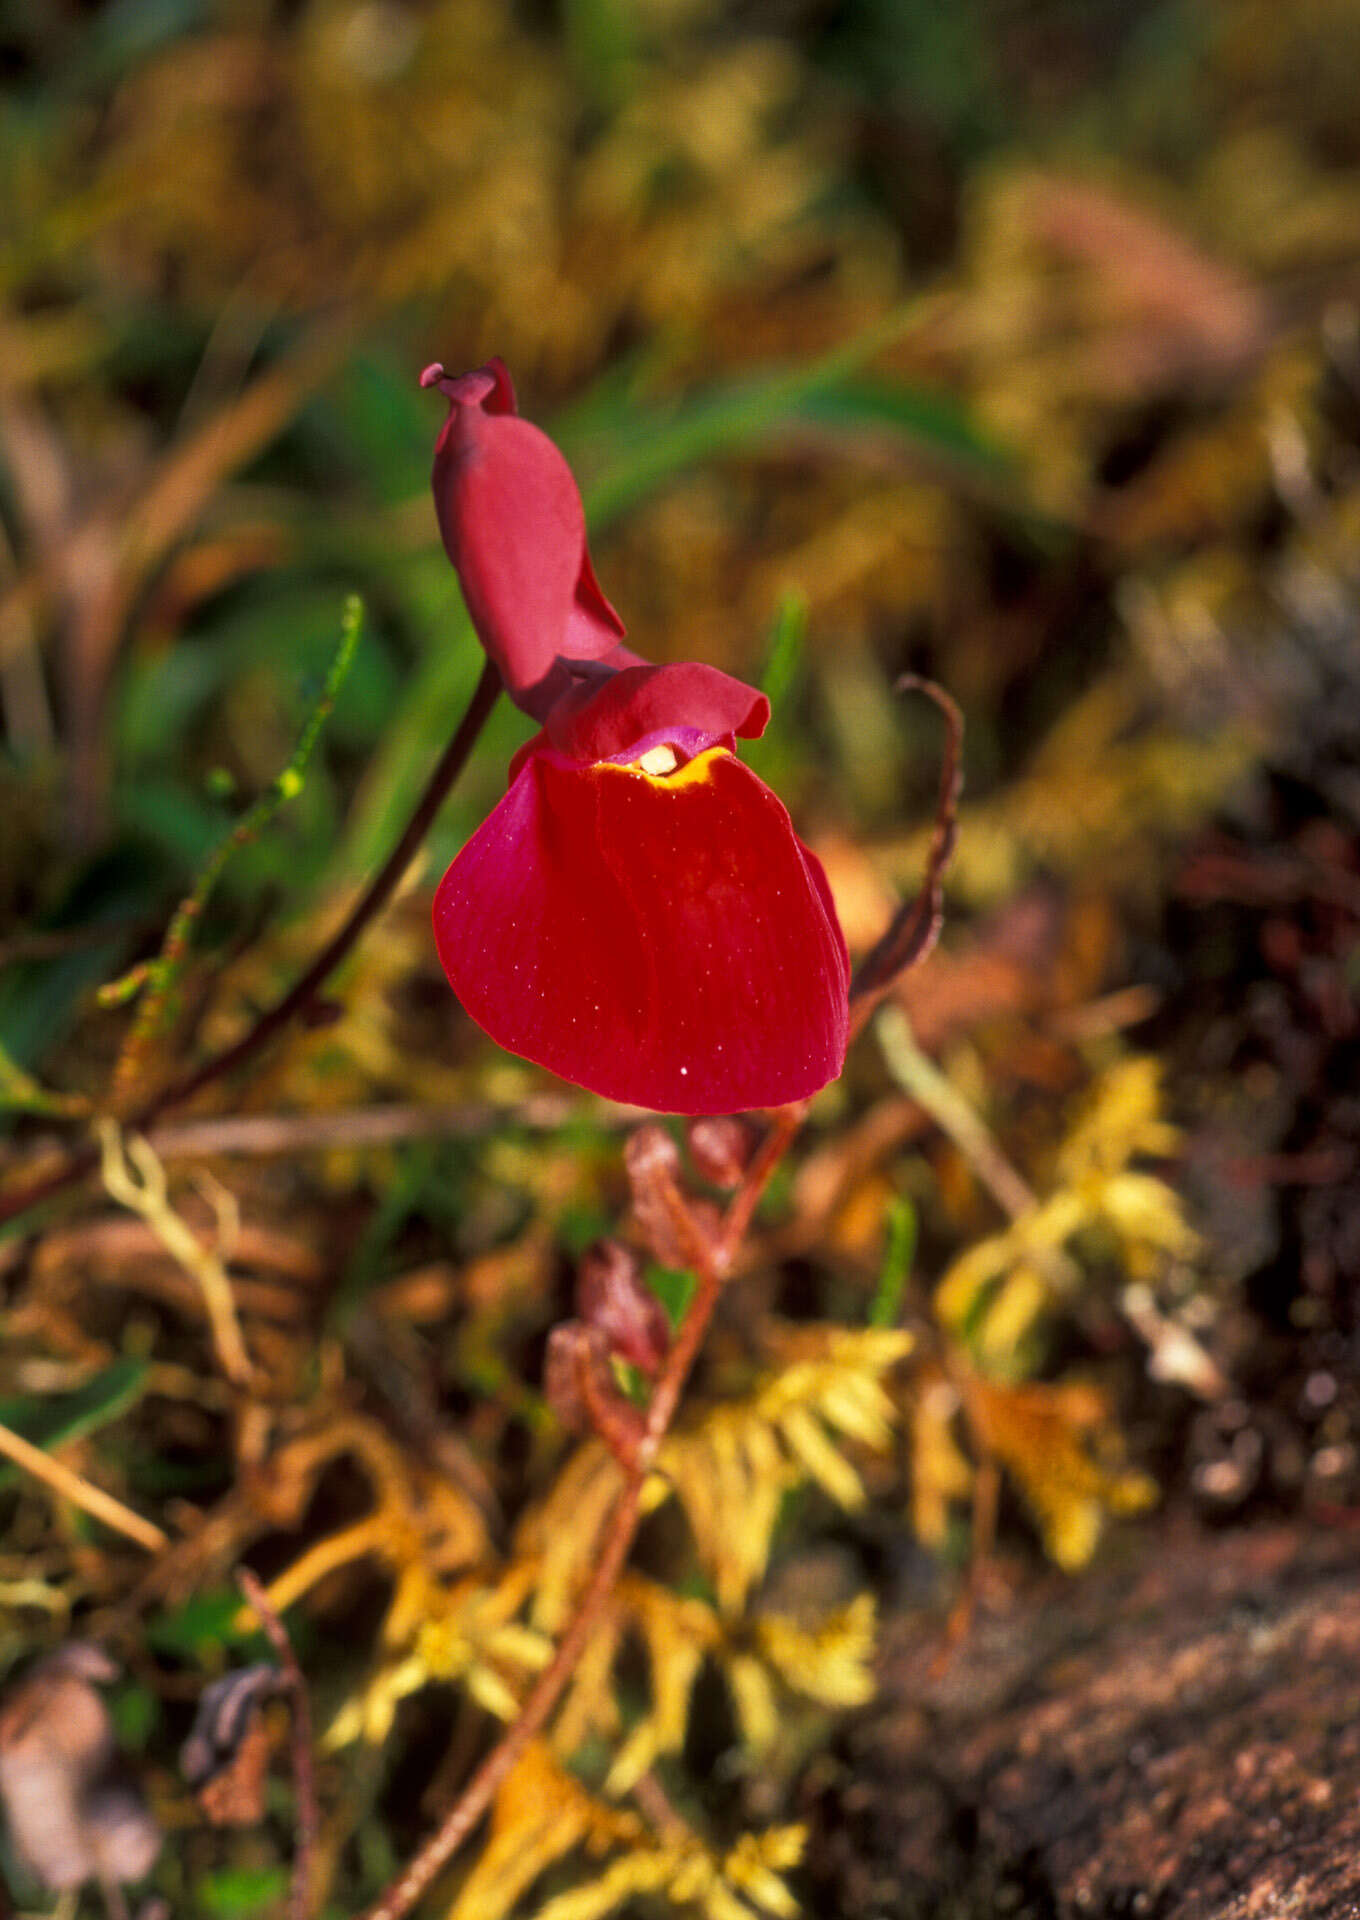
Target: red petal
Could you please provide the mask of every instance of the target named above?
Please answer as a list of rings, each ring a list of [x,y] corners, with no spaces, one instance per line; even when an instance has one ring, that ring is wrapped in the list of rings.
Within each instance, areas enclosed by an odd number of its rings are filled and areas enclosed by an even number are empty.
[[[643,664],[624,668],[600,685],[582,682],[556,703],[546,718],[545,732],[552,745],[577,760],[596,761],[617,757],[646,736],[672,728],[697,729],[714,742],[741,737],[760,737],[769,721],[770,707],[766,696],[715,667],[686,662],[655,666]]]
[[[486,650],[517,701],[550,673],[558,656],[593,659],[613,650],[625,628],[596,583],[587,552],[584,513],[577,488],[565,459],[549,439],[526,420],[455,399],[436,447],[433,478],[436,507],[445,547],[458,572],[472,621]]]
[[[798,840],[782,802],[730,753],[718,748],[665,779],[615,765],[576,765],[548,749],[535,755],[444,877],[435,899],[434,926],[442,964],[466,1011],[501,1045],[605,1096],[663,1111],[703,1114],[777,1105],[810,1094],[839,1073],[847,1044],[849,963],[819,865]]]

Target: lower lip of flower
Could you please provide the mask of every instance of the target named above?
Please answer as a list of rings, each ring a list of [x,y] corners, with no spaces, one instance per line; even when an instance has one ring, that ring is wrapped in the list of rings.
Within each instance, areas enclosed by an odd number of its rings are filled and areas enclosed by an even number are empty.
[[[435,899],[435,931],[445,971],[468,1012],[499,1044],[607,1097],[664,1111],[699,1114],[778,1105],[813,1092],[839,1072],[846,1043],[848,963],[821,868],[797,838],[781,801],[724,745],[708,745],[684,759],[688,741],[654,740],[628,758],[582,764],[551,750],[530,755],[505,798],[449,869]]]

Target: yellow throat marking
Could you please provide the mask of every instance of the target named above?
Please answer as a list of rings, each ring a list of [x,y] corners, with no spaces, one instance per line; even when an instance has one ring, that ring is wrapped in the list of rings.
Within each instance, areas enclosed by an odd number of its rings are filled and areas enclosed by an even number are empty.
[[[666,746],[660,746],[649,750],[634,763],[596,762],[596,770],[614,772],[644,779],[655,788],[670,791],[704,783],[711,777],[714,765],[720,757],[730,757],[727,748],[710,747],[683,765],[677,765],[673,750]]]

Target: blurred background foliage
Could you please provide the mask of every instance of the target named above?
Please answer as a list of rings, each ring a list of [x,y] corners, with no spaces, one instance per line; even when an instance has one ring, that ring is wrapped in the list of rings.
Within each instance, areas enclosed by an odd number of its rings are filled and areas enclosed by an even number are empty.
[[[640,651],[772,678],[775,724],[751,755],[826,861],[852,947],[862,950],[919,871],[939,752],[932,717],[890,691],[904,668],[940,677],[967,710],[967,792],[945,952],[902,990],[881,1050],[862,1044],[777,1198],[748,1297],[752,1321],[918,1317],[919,1365],[896,1393],[897,1459],[864,1466],[879,1513],[854,1539],[884,1599],[934,1592],[904,1538],[959,1555],[977,1459],[1020,1497],[1000,1517],[1070,1567],[1090,1556],[1104,1511],[1145,1507],[1153,1481],[1125,1466],[1112,1406],[1169,1496],[1228,1485],[1239,1448],[1226,1383],[1335,1376],[1288,1469],[1268,1430],[1249,1489],[1343,1500],[1354,1481],[1352,1324],[1342,1282],[1357,1226],[1334,1191],[1360,1151],[1360,1119],[1322,1096],[1354,1051],[1360,522],[1360,3],[1348,0],[332,0],[5,0],[0,15],[0,1088],[17,1154],[99,1102],[128,1018],[93,992],[146,954],[224,833],[287,763],[334,654],[346,593],[363,595],[366,629],[299,795],[226,867],[198,934],[182,1018],[154,1069],[228,1038],[298,970],[393,838],[481,668],[427,494],[439,407],[415,385],[422,364],[508,360],[526,413],[557,436],[583,482],[598,572]],[[621,1207],[614,1117],[492,1050],[451,1006],[427,937],[428,888],[493,800],[528,723],[504,708],[433,834],[425,867],[340,979],[334,1024],[293,1038],[217,1109],[319,1120],[296,1153],[232,1158],[212,1130],[173,1149],[215,1169],[208,1199],[175,1189],[203,1230],[232,1193],[239,1299],[268,1418],[235,1432],[184,1274],[108,1209],[5,1237],[7,1420],[156,1505],[219,1512],[221,1529],[142,1584],[41,1496],[17,1496],[4,1579],[39,1581],[3,1631],[11,1659],[80,1621],[150,1635],[126,1698],[162,1736],[231,1639],[233,1554],[278,1575],[364,1508],[421,1513],[423,1457],[462,1488],[460,1517],[505,1550],[559,1454],[536,1381],[546,1327],[565,1310],[570,1262]],[[370,1890],[413,1836],[408,1786],[438,1797],[478,1739],[425,1714],[388,1770],[354,1775],[328,1844]],[[336,1592],[319,1657],[346,1735],[461,1670],[446,1647],[413,1677],[368,1581]],[[229,1916],[277,1896],[277,1849],[186,1839],[172,1897]],[[1342,1172],[1288,1198],[1219,1164],[1311,1152]],[[394,1145],[340,1124],[380,1102],[462,1116]],[[720,1327],[716,1370],[758,1402],[772,1341]],[[788,1815],[805,1752],[795,1729],[747,1800],[766,1822]],[[843,1522],[810,1571],[863,1641]],[[853,1510],[861,1481],[818,1454],[822,1501]],[[863,1676],[851,1656],[815,1699],[855,1705]],[[770,1680],[732,1683],[770,1743]],[[707,1569],[722,1604],[764,1570]],[[681,1664],[736,1662],[704,1628]],[[411,1457],[398,1471],[370,1430],[387,1422]],[[329,1450],[308,1434],[340,1406],[349,1420]],[[579,1727],[637,1730],[596,1700]],[[593,1820],[558,1780],[578,1839]],[[384,1651],[348,1668],[346,1634]]]
[[[313,780],[290,839],[265,841],[235,871],[238,893],[367,867],[469,685],[476,659],[429,518],[426,478],[433,409],[410,378],[423,357],[472,364],[498,350],[583,475],[606,575],[643,652],[710,659],[754,675],[781,593],[797,591],[808,611],[807,665],[783,729],[788,774],[830,821],[885,829],[924,793],[922,720],[884,697],[903,664],[942,670],[971,707],[970,782],[977,796],[1030,762],[1058,709],[1106,666],[1128,667],[1130,702],[1204,683],[1203,720],[1250,725],[1278,703],[1269,656],[1215,671],[1209,633],[1245,591],[1235,548],[1273,490],[1272,458],[1307,460],[1328,367],[1321,322],[1341,329],[1356,230],[1343,6],[1308,8],[1285,24],[1249,8],[864,4],[740,8],[669,4],[230,7],[127,0],[109,7],[10,6],[5,24],[3,315],[10,588],[6,610],[6,729],[36,830],[12,846],[5,883],[13,907],[50,914],[76,880],[70,848],[102,853],[119,911],[156,907],[205,853],[225,817],[202,772],[218,765],[248,792],[285,759],[301,681],[328,656],[343,588],[361,590],[371,629],[332,732],[331,780]],[[492,751],[441,838],[455,847],[496,787]],[[9,1014],[4,1037],[22,1057],[51,1037]]]

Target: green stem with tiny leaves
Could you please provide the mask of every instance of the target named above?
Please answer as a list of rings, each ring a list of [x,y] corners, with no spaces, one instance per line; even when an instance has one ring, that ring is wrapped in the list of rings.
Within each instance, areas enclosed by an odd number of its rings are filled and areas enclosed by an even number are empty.
[[[432,771],[420,799],[398,841],[337,932],[288,991],[238,1039],[144,1100],[123,1122],[128,1128],[143,1131],[165,1112],[184,1104],[207,1086],[243,1066],[311,1004],[372,921],[390,899],[472,751],[502,689],[499,673],[488,661],[455,734]],[[68,1153],[56,1168],[0,1195],[0,1226],[78,1182],[99,1164],[99,1146],[89,1143]]]
[[[142,991],[137,1014],[115,1068],[113,1088],[114,1105],[121,1104],[139,1086],[151,1049],[175,1016],[176,991],[188,958],[193,929],[201,919],[212,892],[233,855],[260,836],[286,804],[302,793],[308,763],[350,668],[362,630],[364,610],[360,597],[352,593],[345,602],[339,642],[319,697],[308,716],[293,753],[285,767],[220,842],[172,918],[156,959],[134,971],[134,991]],[[115,982],[108,999],[121,999],[124,982]]]

